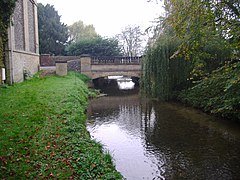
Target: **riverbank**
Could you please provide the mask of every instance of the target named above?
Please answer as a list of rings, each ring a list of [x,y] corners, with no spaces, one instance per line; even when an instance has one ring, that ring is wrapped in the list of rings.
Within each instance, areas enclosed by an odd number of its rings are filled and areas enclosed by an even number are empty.
[[[42,179],[46,178],[55,179],[71,179],[75,178],[90,179],[121,179],[121,175],[116,171],[112,163],[110,154],[103,154],[101,145],[91,140],[90,136],[86,129],[85,122],[86,118],[85,113],[88,97],[94,95],[87,88],[84,82],[87,78],[79,74],[71,73],[65,77],[59,77],[53,76],[40,78],[36,77],[31,80],[10,87],[0,88],[0,126],[1,130],[0,135],[0,179],[13,179]]]
[[[240,62],[238,61],[236,62],[226,62],[225,65],[209,74],[207,77],[191,88],[181,92],[177,99],[182,102],[188,104],[196,108],[200,108],[205,112],[225,118],[234,121],[240,122]]]

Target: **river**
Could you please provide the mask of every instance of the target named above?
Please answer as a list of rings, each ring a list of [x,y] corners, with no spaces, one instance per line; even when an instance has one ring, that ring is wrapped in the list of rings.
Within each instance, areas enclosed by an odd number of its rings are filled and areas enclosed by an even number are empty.
[[[128,180],[147,179],[223,179],[240,179],[240,127],[232,122],[228,122],[212,117],[197,110],[174,103],[158,102],[149,100],[140,96],[137,89],[127,90],[118,90],[118,92],[110,88],[110,89],[101,90],[109,95],[107,96],[95,99],[90,102],[88,109],[88,115],[87,128],[93,139],[103,144],[105,151],[111,154],[117,170]],[[124,81],[119,83],[123,86]]]

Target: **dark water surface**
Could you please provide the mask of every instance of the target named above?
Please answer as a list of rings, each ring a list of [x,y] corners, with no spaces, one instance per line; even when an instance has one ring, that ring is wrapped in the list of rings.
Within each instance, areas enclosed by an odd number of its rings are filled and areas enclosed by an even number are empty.
[[[172,103],[155,102],[141,98],[138,94],[125,91],[120,95],[108,96],[92,100],[88,109],[88,119],[87,127],[92,137],[103,144],[106,150],[112,155],[117,170],[127,179],[222,179],[240,179],[240,126],[233,123],[229,123],[219,120],[193,109],[184,107],[180,105]]]

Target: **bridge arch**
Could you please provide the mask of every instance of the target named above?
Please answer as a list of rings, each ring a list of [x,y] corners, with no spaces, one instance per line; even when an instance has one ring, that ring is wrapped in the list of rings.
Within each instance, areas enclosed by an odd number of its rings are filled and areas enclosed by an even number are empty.
[[[140,78],[141,74],[137,72],[130,72],[124,71],[120,71],[118,72],[92,72],[92,74],[91,78],[93,79],[102,78],[100,77],[115,76],[125,76],[131,78],[131,77],[135,77]]]

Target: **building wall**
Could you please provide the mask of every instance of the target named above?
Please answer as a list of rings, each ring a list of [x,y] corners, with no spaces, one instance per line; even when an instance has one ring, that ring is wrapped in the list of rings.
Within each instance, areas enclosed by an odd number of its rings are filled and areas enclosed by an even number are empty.
[[[19,50],[25,50],[24,30],[24,17],[23,6],[23,2],[24,1],[20,0],[16,2],[16,5],[14,13],[13,20],[14,31],[12,35],[14,34],[14,45],[15,45],[14,49]],[[13,37],[12,38],[13,40]]]
[[[6,66],[8,83],[11,84],[16,82],[20,82],[24,80],[24,70],[28,71],[32,74],[38,73],[39,65],[39,51],[38,28],[36,0],[35,0],[33,4],[30,0],[17,0],[16,7],[12,19],[13,22],[9,29],[8,35],[9,37],[8,51],[7,49],[8,56],[5,61]]]
[[[13,62],[13,77],[14,83],[18,82],[22,82],[24,79],[24,75],[23,70],[25,69],[29,71],[33,74],[35,74],[39,69],[39,56],[35,54],[20,52],[15,52],[14,51],[12,60]]]

